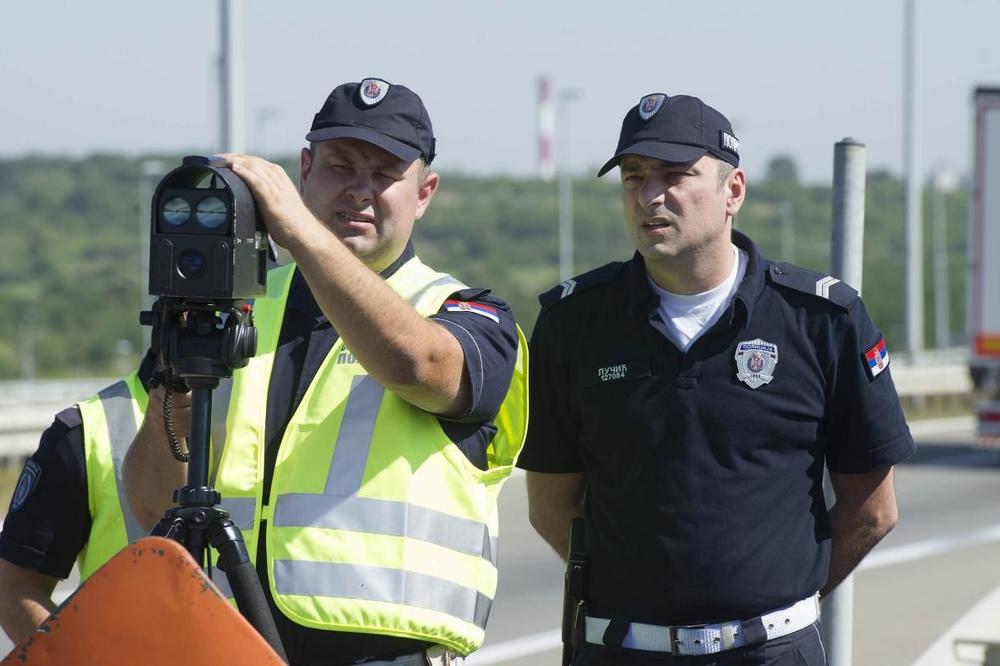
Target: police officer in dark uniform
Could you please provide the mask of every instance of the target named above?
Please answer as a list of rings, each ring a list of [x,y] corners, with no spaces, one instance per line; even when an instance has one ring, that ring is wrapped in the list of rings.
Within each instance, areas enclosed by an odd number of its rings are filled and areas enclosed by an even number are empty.
[[[531,424],[519,466],[527,470],[531,523],[565,557],[571,519],[585,517],[588,566],[585,613],[579,624],[576,664],[717,663],[826,664],[818,626],[818,598],[841,582],[897,521],[892,469],[915,449],[891,378],[886,345],[855,290],[833,278],[762,257],[751,240],[731,227],[746,194],[746,177],[739,165],[739,144],[726,117],[693,96],[646,95],[625,117],[616,153],[598,175],[620,167],[625,224],[638,252],[629,261],[612,263],[566,281],[541,296],[542,309],[531,339]],[[837,501],[828,512],[822,490],[824,465],[829,469]]]

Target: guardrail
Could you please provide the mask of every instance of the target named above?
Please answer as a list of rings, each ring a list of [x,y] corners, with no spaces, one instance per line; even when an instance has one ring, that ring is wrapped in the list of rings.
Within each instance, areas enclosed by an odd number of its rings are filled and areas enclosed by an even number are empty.
[[[77,401],[90,396],[115,380],[94,378],[88,379],[42,381],[0,381],[0,467],[12,464],[19,465],[36,449],[40,434],[51,424],[55,414]],[[966,362],[961,350],[947,350],[943,352],[926,352],[911,360],[900,354],[892,358],[892,375],[905,409],[910,413],[923,411],[944,412],[968,408],[971,404],[972,386]]]

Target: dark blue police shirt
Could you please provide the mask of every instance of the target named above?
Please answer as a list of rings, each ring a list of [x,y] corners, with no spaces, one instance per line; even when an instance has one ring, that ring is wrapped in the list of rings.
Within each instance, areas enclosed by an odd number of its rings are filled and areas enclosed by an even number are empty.
[[[517,465],[527,470],[552,473],[585,472],[587,483],[585,509],[590,567],[588,597],[593,612],[657,624],[688,624],[746,618],[783,607],[814,594],[827,579],[830,555],[830,533],[822,489],[823,462],[834,472],[861,473],[891,466],[909,456],[914,449],[888,369],[871,377],[864,354],[882,338],[854,290],[835,284],[828,299],[814,294],[818,274],[764,259],[746,236],[734,231],[733,242],[748,253],[748,270],[722,318],[684,353],[658,331],[658,299],[650,287],[641,256],[592,271],[541,296],[543,306],[531,339],[530,414],[528,439]],[[753,389],[737,377],[737,345],[759,339],[774,346],[778,358],[770,382]]]

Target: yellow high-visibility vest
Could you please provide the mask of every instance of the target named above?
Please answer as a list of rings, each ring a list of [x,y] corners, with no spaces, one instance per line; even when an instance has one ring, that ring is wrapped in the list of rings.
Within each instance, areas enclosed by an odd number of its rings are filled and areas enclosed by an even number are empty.
[[[83,581],[130,542],[147,535],[133,516],[126,501],[122,479],[123,460],[142,422],[149,396],[138,378],[138,372],[133,373],[102,390],[96,395],[78,404],[82,420],[89,508],[92,524],[88,540],[78,557],[78,566]]]
[[[339,339],[329,352],[286,427],[278,453],[269,497],[262,498],[267,390],[294,265],[271,271],[266,298],[255,301],[259,351],[247,367],[234,373],[226,441],[216,482],[225,508],[242,531],[250,556],[256,557],[260,523],[266,521],[266,550],[271,592],[279,609],[297,624],[318,629],[395,636],[433,642],[465,655],[480,646],[497,581],[497,494],[510,473],[523,444],[527,419],[527,346],[520,328],[517,360],[512,382],[495,421],[497,432],[488,449],[488,470],[478,470],[446,436],[436,417],[407,403],[375,382]],[[465,286],[411,258],[385,281],[425,318],[437,312],[446,297]],[[230,597],[224,575],[216,570],[214,578]]]

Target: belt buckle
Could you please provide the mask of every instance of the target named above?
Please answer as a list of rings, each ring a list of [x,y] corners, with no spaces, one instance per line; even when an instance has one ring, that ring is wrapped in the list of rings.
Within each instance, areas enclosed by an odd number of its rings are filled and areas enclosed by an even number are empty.
[[[674,655],[686,655],[681,646],[685,646],[685,642],[678,637],[679,631],[686,631],[703,629],[709,625],[701,624],[699,625],[668,626],[668,633],[670,641],[670,653]],[[699,654],[698,650],[688,650],[686,654]]]

